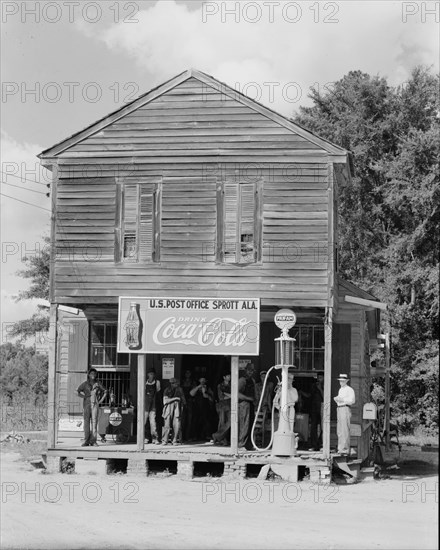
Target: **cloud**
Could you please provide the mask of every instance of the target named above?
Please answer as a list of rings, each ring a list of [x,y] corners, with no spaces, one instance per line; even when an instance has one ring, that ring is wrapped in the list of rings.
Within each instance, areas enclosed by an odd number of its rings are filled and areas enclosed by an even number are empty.
[[[25,318],[36,311],[36,305],[31,302],[14,303],[14,296],[29,286],[28,281],[18,276],[16,272],[24,268],[23,258],[27,255],[38,254],[45,245],[41,238],[44,233],[49,231],[50,213],[50,199],[46,197],[48,176],[36,157],[43,148],[36,144],[18,142],[13,137],[2,131],[1,150],[1,194],[2,270],[2,308],[2,322],[10,322]]]
[[[98,31],[97,38],[105,43],[110,50],[126,53],[158,84],[192,66],[206,72],[285,114],[291,114],[301,104],[307,103],[307,94],[312,85],[322,86],[338,79],[351,70],[359,70],[388,77],[391,84],[397,84],[407,79],[412,68],[418,62],[430,63],[437,58],[438,41],[434,18],[425,18],[424,24],[420,13],[403,16],[401,2],[273,2],[271,9],[268,2],[206,2],[195,10],[173,1],[159,2],[136,13],[139,23],[131,25],[119,23]],[[409,49],[420,53],[407,56]]]

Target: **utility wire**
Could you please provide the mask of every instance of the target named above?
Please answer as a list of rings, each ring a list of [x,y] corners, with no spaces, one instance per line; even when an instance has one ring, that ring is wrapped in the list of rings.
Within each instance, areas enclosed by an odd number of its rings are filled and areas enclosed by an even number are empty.
[[[4,174],[7,176],[14,177],[23,181],[27,181],[31,183],[37,184],[45,186],[49,185],[51,184],[46,184],[25,178],[3,171],[0,170],[0,173]]]
[[[43,192],[30,189],[25,187],[21,187],[16,185],[10,184],[6,182],[2,182],[2,185],[5,185],[20,189],[21,190],[28,191],[40,194],[46,196],[47,196],[47,194]]]
[[[51,210],[47,209],[48,208],[41,207],[32,203],[15,198],[0,192],[0,195],[5,196],[3,197],[9,198],[18,202],[19,202],[41,209],[50,213],[51,213]]]

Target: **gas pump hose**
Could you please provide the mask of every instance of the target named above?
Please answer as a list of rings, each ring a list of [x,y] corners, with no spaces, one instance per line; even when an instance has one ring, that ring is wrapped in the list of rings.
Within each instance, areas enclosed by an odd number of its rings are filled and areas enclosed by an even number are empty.
[[[270,449],[272,445],[273,441],[274,433],[274,419],[275,401],[272,405],[271,424],[271,438],[269,443],[265,448],[261,448],[256,445],[254,437],[254,433],[264,396],[267,382],[270,372],[274,369],[279,367],[272,366],[266,374],[260,399],[258,406],[257,412],[256,412],[253,424],[251,431],[251,441],[255,449],[259,451],[265,451]],[[263,429],[264,431],[264,424]]]

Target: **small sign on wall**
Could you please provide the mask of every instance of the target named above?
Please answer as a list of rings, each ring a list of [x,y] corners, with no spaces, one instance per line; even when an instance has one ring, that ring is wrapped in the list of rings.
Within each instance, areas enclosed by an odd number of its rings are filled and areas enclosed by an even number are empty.
[[[252,362],[251,359],[239,359],[239,369],[240,371],[245,369],[249,363],[250,364]]]
[[[162,358],[162,377],[164,380],[174,378],[175,366],[175,359],[173,358]]]
[[[84,428],[83,423],[83,418],[78,416],[79,417],[65,417],[59,419],[58,428],[59,431],[82,432]]]
[[[365,403],[363,409],[363,419],[366,420],[376,420],[377,418],[377,407],[375,403]]]

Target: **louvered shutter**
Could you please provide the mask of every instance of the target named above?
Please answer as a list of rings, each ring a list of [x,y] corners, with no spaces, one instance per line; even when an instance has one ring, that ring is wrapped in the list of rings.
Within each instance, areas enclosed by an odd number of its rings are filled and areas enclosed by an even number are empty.
[[[137,261],[138,253],[138,233],[139,191],[138,193],[139,185],[126,185],[124,189],[124,196],[123,219],[124,228],[123,239],[123,259],[126,261]]]
[[[253,262],[255,258],[255,189],[254,184],[240,184],[240,208],[239,213],[240,219],[239,238],[240,244],[239,257],[239,261],[244,263]]]
[[[237,255],[238,239],[238,184],[232,183],[225,183],[224,188],[224,224],[223,247],[223,258],[225,263],[235,263]]]
[[[141,186],[140,195],[140,211],[139,234],[139,257],[140,261],[151,261],[154,248],[153,244],[154,242],[154,237],[153,233],[154,229],[153,219],[154,211],[154,194],[151,190],[151,186]]]

